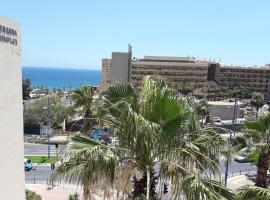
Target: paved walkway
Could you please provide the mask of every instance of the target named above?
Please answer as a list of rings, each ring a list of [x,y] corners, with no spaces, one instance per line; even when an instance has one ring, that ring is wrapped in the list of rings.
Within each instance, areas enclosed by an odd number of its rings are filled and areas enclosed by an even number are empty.
[[[237,175],[239,176],[235,176],[228,179],[228,188],[232,189],[233,190],[239,189],[241,187],[247,185],[254,185],[255,175]]]
[[[76,192],[79,194],[81,194],[81,189],[79,188],[71,187],[67,186],[59,187],[55,187],[52,189],[48,189],[48,187],[47,185],[33,184],[27,184],[26,183],[25,188],[37,193],[38,194],[42,197],[42,200],[67,200],[70,194],[74,194]]]
[[[48,185],[44,184],[27,184],[26,183],[25,188],[37,193],[38,194],[42,197],[42,200],[68,200],[69,195],[76,193],[78,193],[82,200],[82,190],[80,187],[65,185],[67,186],[56,186],[52,189],[53,188],[48,188]],[[92,193],[92,196],[94,200],[103,200],[103,196],[101,195],[104,193],[100,193],[98,196],[98,193]],[[95,192],[100,192],[99,190]]]

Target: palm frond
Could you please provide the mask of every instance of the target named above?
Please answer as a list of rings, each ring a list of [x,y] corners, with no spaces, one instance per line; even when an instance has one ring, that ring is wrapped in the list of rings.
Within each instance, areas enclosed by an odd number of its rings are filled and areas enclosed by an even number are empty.
[[[205,200],[219,200],[226,199],[230,200],[233,199],[234,195],[230,190],[226,188],[219,182],[207,179],[192,175],[191,175],[184,177],[183,186],[183,190],[185,195],[185,199],[190,200],[198,200],[196,199]]]
[[[246,186],[240,189],[236,192],[235,200],[266,200],[270,199],[270,191],[269,189],[253,186]]]

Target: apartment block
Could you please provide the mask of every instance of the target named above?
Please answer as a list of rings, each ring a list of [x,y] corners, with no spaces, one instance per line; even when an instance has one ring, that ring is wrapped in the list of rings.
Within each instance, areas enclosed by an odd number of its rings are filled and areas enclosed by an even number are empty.
[[[190,93],[200,98],[215,98],[217,90],[226,90],[238,86],[242,86],[251,92],[262,92],[268,99],[270,74],[270,66],[266,65],[263,67],[221,66],[221,64],[216,62],[199,60],[193,57],[181,57],[159,56],[145,56],[141,58],[132,57],[132,50],[130,45],[128,52],[112,52],[112,59],[102,59],[102,74],[101,88],[104,89],[115,82],[131,82],[135,87],[140,88],[143,78],[147,75],[158,76],[167,81],[168,85],[183,93]],[[106,73],[109,68],[110,73]]]
[[[131,74],[131,83],[140,89],[143,78],[147,75],[158,76],[166,80],[169,85],[174,88],[181,91],[185,91],[192,90],[197,92],[202,93],[202,90],[205,90],[207,85],[208,69],[208,62],[198,62],[192,57],[182,57],[148,56],[144,56],[144,58],[142,59],[132,61]]]
[[[270,74],[270,69],[269,65],[265,65],[264,67],[251,67],[229,66],[221,66],[220,69],[220,85],[223,90],[237,86],[241,86],[245,87],[248,91],[253,92],[259,92],[264,94],[266,99],[267,98],[268,98]]]
[[[107,86],[111,84],[111,71],[112,59],[110,59],[104,58],[106,59],[102,59],[102,73],[101,82],[99,88],[100,91],[103,91]]]

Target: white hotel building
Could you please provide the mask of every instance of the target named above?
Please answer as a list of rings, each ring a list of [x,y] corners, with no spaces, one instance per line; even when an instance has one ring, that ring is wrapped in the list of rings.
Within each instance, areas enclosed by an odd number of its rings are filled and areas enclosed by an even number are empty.
[[[24,172],[23,161],[24,163],[23,135],[22,90],[21,59],[21,45],[20,28],[19,24],[4,17],[0,17],[0,83],[1,87],[0,92],[0,139],[1,143],[0,148],[0,177],[1,199],[12,200],[25,200]]]

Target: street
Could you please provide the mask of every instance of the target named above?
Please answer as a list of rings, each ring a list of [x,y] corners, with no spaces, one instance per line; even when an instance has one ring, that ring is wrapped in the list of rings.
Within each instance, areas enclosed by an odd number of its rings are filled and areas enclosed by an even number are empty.
[[[44,164],[46,165],[38,165],[36,166],[34,165],[33,169],[29,171],[25,171],[25,179],[26,183],[47,183],[51,173],[51,169],[50,165],[48,165]],[[48,146],[45,144],[37,144],[25,143],[24,146],[24,155],[42,155],[47,156],[48,152]],[[51,145],[50,147],[51,151],[51,155],[56,155],[56,150],[55,145]],[[63,151],[63,146],[59,146],[58,149],[59,156],[60,155],[64,155],[65,151],[64,149]]]
[[[40,183],[41,184],[47,183],[47,182],[49,179],[50,175],[52,171],[50,166],[34,166],[32,170],[28,171],[25,171],[25,179],[26,183],[32,184],[36,184]]]
[[[50,177],[52,171],[50,165],[40,165],[34,166],[34,168],[30,171],[26,171],[25,174],[25,179],[26,183],[35,184],[39,183],[42,184],[46,184],[48,181]],[[241,170],[242,174],[246,173],[249,171],[256,171],[256,166],[254,166],[249,163],[240,163],[233,161],[232,161],[230,166],[229,164],[228,175],[229,177],[232,176],[232,172],[235,175],[239,175]],[[25,155],[45,155],[46,157],[48,150],[48,146],[44,144],[32,144],[26,143],[28,144],[24,144],[24,149]],[[221,159],[220,166],[220,170],[222,178],[224,179],[225,169],[225,161]],[[55,145],[51,145],[51,155],[56,155],[56,152]],[[58,150],[60,155],[64,155],[65,151],[60,149],[63,149],[63,146],[59,146]]]
[[[43,183],[47,181],[47,179],[49,179],[51,172],[52,172],[50,166],[35,166],[33,170],[25,172],[25,176],[26,182],[30,182],[29,181],[33,183],[35,177],[35,181],[43,182]],[[240,169],[242,173],[245,172],[243,173],[250,171],[256,171],[256,167],[251,165],[250,163],[238,163],[234,161],[233,160],[231,164],[229,167],[229,176],[231,176],[233,171],[234,174],[240,174]],[[220,171],[223,178],[224,178],[225,171],[225,167],[224,163],[221,163],[221,171]]]
[[[24,155],[47,155],[48,153],[48,145],[44,144],[39,144],[25,143],[24,146]],[[55,145],[50,145],[51,156],[52,155],[56,155],[56,150]],[[65,152],[66,151],[62,150],[63,148],[64,147],[59,145],[58,150],[59,155],[63,155]]]

